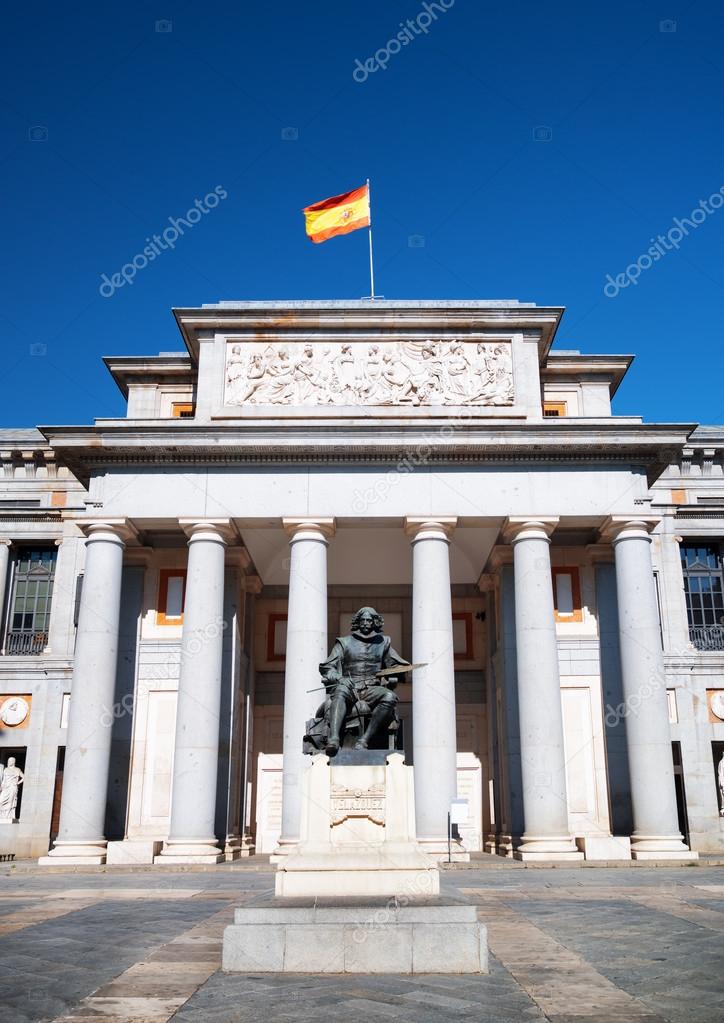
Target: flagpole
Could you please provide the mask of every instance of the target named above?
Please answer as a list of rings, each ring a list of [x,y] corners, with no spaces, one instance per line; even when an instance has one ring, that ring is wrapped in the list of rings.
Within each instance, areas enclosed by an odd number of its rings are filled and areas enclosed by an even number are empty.
[[[368,202],[369,210],[369,223],[368,227],[369,239],[370,280],[370,288],[371,292],[370,296],[370,300],[375,300],[374,285],[373,252],[372,237],[372,231],[371,227],[372,223],[371,214],[371,202],[370,181],[367,177]]]

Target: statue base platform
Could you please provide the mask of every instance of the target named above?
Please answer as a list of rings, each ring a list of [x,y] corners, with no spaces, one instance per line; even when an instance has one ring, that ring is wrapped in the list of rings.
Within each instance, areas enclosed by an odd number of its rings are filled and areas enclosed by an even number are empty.
[[[223,971],[244,973],[365,974],[479,974],[488,972],[487,928],[477,918],[476,908],[447,898],[436,898],[409,900],[384,899],[344,900],[267,898],[236,910],[234,923],[226,928],[223,939]]]
[[[354,751],[355,759],[374,758],[373,762],[351,763],[321,754],[314,757],[303,777],[302,815],[300,840],[293,852],[278,858],[274,893],[281,897],[315,897],[436,896],[439,892],[439,870],[417,843],[415,829],[413,774],[401,754],[387,751]]]

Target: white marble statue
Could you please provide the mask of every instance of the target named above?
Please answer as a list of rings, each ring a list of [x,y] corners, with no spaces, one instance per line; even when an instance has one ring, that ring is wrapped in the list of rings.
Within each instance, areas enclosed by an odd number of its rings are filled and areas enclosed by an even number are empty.
[[[24,775],[21,769],[16,766],[16,761],[14,757],[9,757],[5,769],[0,764],[0,821],[14,821],[18,797],[19,786],[23,783]]]
[[[514,398],[511,344],[507,342],[467,342],[429,339],[422,341],[382,341],[372,344],[337,342],[326,345],[305,342],[229,342],[227,349],[225,396],[225,405],[281,405],[298,406],[327,405],[342,406],[503,406],[513,404]]]
[[[724,754],[723,752],[718,765],[717,776],[720,795],[720,816],[724,817]]]

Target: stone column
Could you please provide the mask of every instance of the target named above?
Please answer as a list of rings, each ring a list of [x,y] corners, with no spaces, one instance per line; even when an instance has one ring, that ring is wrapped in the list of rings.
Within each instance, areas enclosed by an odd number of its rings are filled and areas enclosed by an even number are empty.
[[[319,665],[327,656],[327,541],[334,533],[334,519],[295,519],[283,519],[290,543],[290,564],[284,702],[283,745],[282,830],[275,856],[287,855],[299,842],[301,814],[301,773],[310,759],[302,754],[302,743],[306,722],[321,701],[322,693],[308,694],[308,690],[320,685]]]
[[[514,553],[515,625],[523,812],[525,829],[515,857],[522,860],[570,860],[582,858],[569,831],[560,675],[554,613],[550,549],[550,537],[558,519],[535,520],[509,519],[505,535],[512,541]]]
[[[412,544],[413,558],[412,631],[412,661],[427,664],[414,672],[412,710],[413,715],[415,800],[418,843],[431,854],[447,855],[447,817],[451,802],[457,795],[456,712],[449,548],[449,539],[458,520],[451,518],[437,519],[407,518],[404,526]],[[457,859],[468,857],[458,849]]]
[[[659,547],[658,551],[660,592],[662,611],[664,639],[667,651],[674,654],[685,655],[691,650],[686,599],[680,549],[682,537],[677,534],[677,525],[673,509],[664,513],[658,533]]]
[[[187,575],[182,633],[169,834],[162,853],[154,859],[155,863],[165,865],[184,863],[218,863],[224,858],[217,844],[215,825],[222,676],[223,636],[227,624],[224,620],[224,572],[226,543],[232,536],[228,520],[179,520],[189,537]]]
[[[9,554],[12,541],[3,537],[0,541],[0,629],[4,621],[5,605],[5,599],[8,573],[9,559]]]
[[[105,862],[107,844],[104,833],[112,733],[114,696],[116,679],[124,540],[129,531],[124,519],[80,524],[87,537],[84,581],[80,605],[71,693],[59,833],[54,846],[48,856],[39,858],[40,864],[101,864]]]
[[[636,859],[690,859],[698,856],[688,850],[679,831],[673,769],[665,674],[651,555],[650,521],[612,517],[604,528],[604,534],[613,539],[619,623],[623,712],[625,716],[634,831],[631,840],[632,857]]]

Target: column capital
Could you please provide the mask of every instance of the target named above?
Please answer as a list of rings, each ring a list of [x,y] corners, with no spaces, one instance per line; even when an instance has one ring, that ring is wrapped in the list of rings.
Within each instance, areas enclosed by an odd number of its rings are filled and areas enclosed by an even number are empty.
[[[436,539],[449,540],[457,525],[458,517],[443,517],[428,516],[424,517],[406,517],[404,521],[404,528],[407,535],[413,543],[420,540]]]
[[[635,516],[612,515],[607,518],[600,528],[600,536],[602,540],[606,540],[614,544],[620,540],[634,538],[651,540],[650,533],[662,520],[657,516]]]
[[[75,524],[85,536],[88,542],[97,541],[114,542],[123,544],[133,540],[138,540],[138,532],[130,520],[126,518],[108,518],[104,519],[84,520],[76,520]]]
[[[7,546],[8,548],[12,546],[13,542],[11,539],[2,537],[4,538],[0,538],[0,546]]]
[[[226,554],[226,562],[227,567],[235,568],[239,568],[245,573],[252,565],[252,559],[246,547],[242,545],[236,545],[228,548]]]
[[[613,552],[610,543],[592,543],[586,545],[585,549],[588,560],[593,565],[609,563],[613,563]]]
[[[502,535],[505,542],[512,543],[527,539],[540,539],[549,541],[559,522],[559,517],[536,517],[514,516],[506,519],[502,531]]]
[[[326,543],[327,539],[335,535],[336,529],[336,522],[335,518],[311,517],[291,517],[282,519],[282,524],[291,542],[302,539],[313,540]]]
[[[491,572],[482,572],[477,581],[477,586],[480,592],[483,593],[495,592],[499,585],[500,577],[498,574]]]
[[[124,565],[146,567],[149,563],[154,553],[155,549],[149,546],[141,546],[137,547],[128,548],[125,554],[124,561]]]
[[[513,564],[513,550],[511,546],[506,544],[496,544],[492,549],[486,562],[485,571],[498,574],[504,566]]]
[[[243,582],[243,588],[246,593],[256,595],[260,594],[263,588],[263,584],[261,578],[257,575],[249,575],[244,577]]]
[[[185,517],[177,520],[180,526],[188,538],[189,543],[202,540],[220,542],[225,544],[232,543],[239,538],[235,528],[230,519],[215,518]]]

